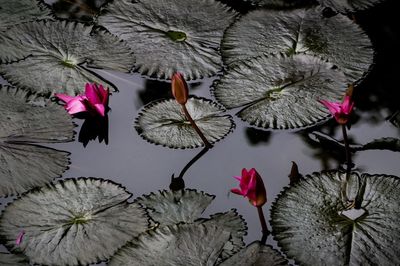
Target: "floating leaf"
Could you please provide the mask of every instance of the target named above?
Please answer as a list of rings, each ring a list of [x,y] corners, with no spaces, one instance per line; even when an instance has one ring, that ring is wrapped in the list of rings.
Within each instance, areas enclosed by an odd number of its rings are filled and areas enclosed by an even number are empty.
[[[29,262],[26,257],[25,257],[21,255],[12,254],[0,252],[0,265],[5,266],[29,266]]]
[[[347,1],[339,0],[317,0],[320,4],[322,6],[331,8],[337,12],[344,13],[351,13],[359,11],[368,9],[383,1],[384,0],[345,0]]]
[[[109,4],[98,18],[98,23],[106,28],[112,33],[126,40],[136,55],[136,70],[145,75],[168,79],[177,71],[181,72],[186,80],[215,75],[222,67],[222,61],[219,53],[220,45],[224,30],[233,20],[237,14],[222,3],[212,0],[176,0],[164,1],[144,0],[138,1],[120,0]]]
[[[299,128],[313,125],[329,117],[329,111],[317,100],[324,99],[339,101],[345,92],[346,87],[345,76],[339,71],[332,69],[332,65],[307,55],[297,55],[288,58],[282,57],[262,57],[256,58],[230,68],[220,80],[214,83],[214,94],[217,100],[228,108],[243,107],[236,115],[253,125],[264,128],[280,129]]]
[[[298,9],[289,11],[259,10],[248,13],[235,23],[227,30],[222,43],[222,53],[225,63],[231,64],[264,54],[279,53],[290,55],[302,53],[324,58],[340,68],[346,75],[350,84],[358,80],[368,71],[373,61],[373,52],[372,45],[367,35],[356,24],[346,17],[340,14],[329,18],[324,18],[318,8],[313,9]]]
[[[153,102],[144,106],[135,123],[135,127],[139,134],[145,139],[150,142],[173,148],[194,148],[204,146],[204,144],[185,116],[180,105],[173,99]],[[232,131],[235,125],[230,115],[224,115],[225,109],[216,103],[203,98],[195,98],[191,97],[186,104],[188,111],[208,141],[213,143],[223,138]]]
[[[288,262],[280,253],[269,246],[262,245],[258,242],[254,242],[251,244],[220,264],[222,266],[262,266],[266,265],[271,266],[281,266],[288,265]]]
[[[62,22],[40,21],[20,25],[12,28],[5,33],[16,45],[20,43],[24,45],[24,50],[17,51],[24,60],[12,64],[0,65],[0,71],[9,82],[41,94],[47,94],[62,93],[72,95],[83,92],[85,83],[90,82],[102,83],[113,87],[83,66],[86,62],[89,67],[109,69],[128,72],[134,64],[133,55],[128,47],[114,36],[106,32],[81,24],[63,21]]]
[[[148,220],[144,210],[134,203],[126,202],[132,196],[124,188],[110,181],[92,178],[81,178],[77,179],[69,179],[34,190],[28,192],[5,208],[0,221],[0,235],[7,240],[6,245],[10,251],[19,250],[29,257],[31,263],[50,265],[85,265],[107,259],[119,248],[130,240],[146,230],[148,226]],[[15,246],[15,238],[22,228],[25,232],[24,239],[20,245]]]
[[[336,171],[314,173],[284,191],[272,206],[271,214],[273,234],[279,245],[287,255],[301,265],[400,265],[400,251],[398,247],[400,240],[400,229],[398,225],[400,214],[398,196],[400,192],[400,179],[394,176],[351,173],[348,180],[347,195],[351,200],[357,197],[360,201],[360,209],[367,211],[355,221],[341,214],[344,209],[341,197],[341,180],[346,174]]]
[[[249,2],[254,5],[261,6],[268,8],[284,9],[298,7],[307,5],[311,1],[307,0],[244,0],[245,2]]]
[[[229,240],[229,232],[224,231],[222,227],[217,227],[207,224],[182,224],[180,225],[163,227],[143,234],[129,243],[117,252],[111,259],[109,264],[110,266],[121,265],[177,265],[186,265],[190,266],[207,265],[214,265],[223,246]]]
[[[384,138],[376,139],[366,144],[361,147],[357,147],[356,150],[388,150],[396,152],[400,152],[400,140],[399,138],[385,137]]]
[[[195,190],[185,189],[186,190],[172,191],[163,190],[157,193],[152,193],[136,199],[136,202],[145,207],[149,215],[152,219],[160,224],[160,226],[173,225],[182,222],[187,223],[191,223],[200,217],[200,216],[213,200],[216,197],[203,192],[199,192]]]
[[[6,196],[23,192],[36,186],[41,186],[47,183],[56,177],[60,176],[66,169],[69,163],[68,158],[69,153],[31,144],[34,143],[50,143],[71,141],[73,138],[73,125],[70,117],[61,106],[50,103],[44,107],[33,104],[27,101],[36,101],[35,97],[27,97],[25,92],[9,86],[0,86],[0,192],[0,196]]]

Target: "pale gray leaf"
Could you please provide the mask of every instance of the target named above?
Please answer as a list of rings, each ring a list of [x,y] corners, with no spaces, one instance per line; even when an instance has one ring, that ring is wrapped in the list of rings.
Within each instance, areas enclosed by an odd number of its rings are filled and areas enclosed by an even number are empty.
[[[323,17],[319,8],[299,9],[289,11],[263,10],[257,10],[250,12],[237,21],[227,30],[222,43],[222,53],[225,63],[231,64],[254,57],[272,53],[276,54],[281,53],[289,55],[303,53],[324,58],[338,67],[346,74],[349,84],[358,81],[369,69],[373,61],[373,51],[371,42],[366,34],[351,20],[341,14],[328,18]]]
[[[331,8],[335,11],[342,13],[351,13],[359,11],[368,9],[374,6],[379,3],[385,1],[383,0],[317,0],[320,4],[322,6]]]
[[[291,57],[260,57],[239,64],[229,69],[219,80],[214,83],[214,95],[218,101],[228,108],[242,107],[237,115],[252,125],[264,128],[281,129],[292,129],[310,126],[328,118],[330,115],[328,111],[318,100],[324,99],[332,101],[340,101],[347,87],[344,74],[339,71],[332,69],[332,65],[308,55],[295,55]]]
[[[0,236],[6,240],[6,245],[10,251],[20,251],[29,258],[31,263],[50,265],[85,265],[107,259],[119,248],[148,228],[148,220],[144,210],[134,203],[128,203],[127,199],[132,195],[122,187],[109,181],[92,178],[80,178],[78,179],[69,179],[28,192],[5,208],[0,221]],[[18,245],[14,244],[16,237],[21,230],[25,231],[22,243]]]
[[[13,254],[0,252],[0,265],[5,266],[28,266],[29,264],[29,260],[28,262],[27,258],[22,255],[18,254]]]
[[[347,174],[335,171],[311,174],[284,191],[272,206],[271,215],[271,222],[274,237],[287,255],[301,265],[395,265],[400,264],[400,251],[397,246],[400,241],[400,230],[398,223],[400,216],[398,197],[400,190],[400,179],[394,176],[380,175],[374,175],[351,173],[348,180],[347,195],[350,199],[358,198],[360,202],[360,208],[366,213],[353,221],[340,213],[345,210],[341,196],[341,181]]]
[[[110,85],[83,66],[85,64],[90,67],[107,69],[127,72],[134,66],[134,59],[130,49],[116,37],[108,33],[83,24],[61,21],[38,21],[19,25],[8,30],[5,35],[17,45],[22,44],[24,48],[18,51],[22,57],[27,59],[14,63],[0,66],[0,71],[8,81],[21,87],[43,94],[63,93],[73,95],[82,92],[86,82],[102,83],[109,87],[113,85]],[[6,52],[5,50],[0,56]]]
[[[158,144],[172,148],[194,148],[204,146],[204,144],[199,136],[186,118],[181,106],[173,99],[168,100],[163,100],[151,103],[143,107],[135,123],[135,127],[139,134],[146,140],[153,143]],[[210,143],[214,143],[222,139],[234,129],[235,125],[230,115],[226,115],[223,107],[216,103],[203,98],[195,98],[191,97],[186,104],[188,111],[199,128]]]
[[[140,266],[149,265],[157,265],[174,266],[178,265],[193,266],[204,265],[210,266],[214,265],[223,246],[228,240],[230,234],[222,228],[207,224],[183,224],[179,225],[163,227],[143,234],[129,243],[117,252],[111,259],[109,264],[110,266],[121,265],[136,265]]]
[[[170,78],[174,72],[178,71],[182,73],[186,80],[195,79],[216,74],[222,67],[222,62],[219,51],[221,41],[225,28],[231,24],[237,14],[222,3],[214,0],[176,0],[164,1],[144,0],[138,1],[121,0],[110,3],[98,18],[98,24],[103,26],[111,32],[127,42],[136,54],[136,69],[142,74],[159,78]]]
[[[285,9],[290,8],[303,7],[309,4],[312,1],[306,0],[244,0],[244,2],[249,2],[254,5],[261,6],[266,8]]]
[[[145,207],[150,217],[161,226],[172,225],[182,222],[187,223],[191,223],[200,217],[200,216],[213,200],[216,197],[203,192],[199,192],[195,190],[186,189],[173,192],[165,190],[154,193],[137,198],[135,202],[140,204]]]

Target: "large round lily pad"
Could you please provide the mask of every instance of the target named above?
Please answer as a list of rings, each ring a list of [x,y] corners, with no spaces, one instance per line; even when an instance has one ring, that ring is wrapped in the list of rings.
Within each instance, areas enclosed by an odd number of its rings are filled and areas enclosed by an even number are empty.
[[[23,192],[36,186],[41,186],[58,177],[66,170],[69,163],[68,157],[69,153],[36,145],[38,143],[50,143],[71,141],[73,138],[73,124],[71,118],[62,107],[55,104],[49,103],[44,107],[32,103],[38,99],[33,96],[28,97],[26,92],[17,89],[13,87],[0,85],[0,196],[6,196]]]
[[[234,19],[237,14],[222,3],[214,0],[175,0],[165,1],[143,0],[138,1],[120,0],[110,3],[98,18],[98,24],[104,26],[112,33],[127,41],[131,48],[136,54],[136,70],[145,75],[168,79],[177,71],[181,72],[187,80],[200,78],[216,74],[222,67],[222,61],[219,53],[220,43],[225,29]]]
[[[302,53],[324,58],[340,68],[346,75],[349,83],[357,82],[368,71],[373,61],[373,52],[372,45],[367,35],[351,20],[341,14],[328,18],[323,17],[320,7],[310,9],[297,9],[289,11],[263,10],[257,10],[247,14],[237,21],[227,30],[222,43],[222,53],[225,63],[231,64],[264,54],[279,53],[290,55]]]
[[[320,5],[331,8],[336,11],[342,13],[349,13],[368,9],[379,3],[385,1],[383,0],[345,0],[347,1],[341,0],[317,0],[320,4]]]
[[[86,82],[95,82],[112,88],[112,85],[103,80],[89,70],[85,66],[115,70],[126,72],[130,71],[134,64],[134,58],[130,49],[116,37],[111,34],[83,24],[61,21],[42,21],[22,24],[8,30],[5,35],[17,45],[22,44],[24,48],[18,50],[19,59],[27,58],[11,64],[0,65],[0,71],[9,82],[41,94],[48,94],[61,93],[74,95],[83,91]],[[8,51],[0,52],[1,59],[1,54],[8,53]]]
[[[219,80],[214,83],[214,95],[218,101],[228,108],[241,108],[237,115],[246,122],[261,128],[286,129],[302,128],[313,125],[320,121],[327,119],[330,115],[328,111],[318,100],[323,99],[334,101],[340,101],[346,89],[346,79],[343,73],[332,68],[332,65],[308,55],[295,55],[291,57],[259,57],[237,65],[229,69]]]
[[[34,190],[27,193],[6,207],[0,220],[0,234],[6,241],[6,245],[9,250],[22,252],[29,258],[31,263],[49,265],[84,265],[101,261],[110,257],[116,250],[148,228],[148,219],[144,210],[134,203],[126,202],[132,195],[122,187],[110,181],[92,178],[80,178],[78,179],[69,179]],[[21,230],[25,231],[22,243],[18,246],[14,245],[16,237]]]
[[[214,265],[224,245],[228,240],[230,234],[221,227],[217,227],[209,224],[180,224],[182,225],[169,226],[160,228],[141,235],[118,251],[111,259],[109,264],[110,266],[123,265],[182,265],[194,266],[203,265]]]
[[[393,176],[350,173],[347,192],[348,198],[353,199],[357,196],[361,203],[359,209],[344,210],[341,194],[341,180],[345,174],[337,171],[315,173],[298,182],[293,186],[285,189],[272,206],[271,215],[271,222],[274,237],[287,255],[301,265],[400,265],[400,250],[397,246],[400,242],[400,230],[398,223],[400,216],[400,204],[398,198],[400,191],[400,178]],[[351,216],[345,212],[353,212]]]
[[[194,148],[204,146],[204,144],[199,136],[186,118],[181,106],[173,99],[153,102],[143,107],[135,123],[135,127],[139,134],[145,139],[150,142],[173,148]],[[213,143],[223,138],[232,131],[235,126],[231,116],[225,114],[225,109],[216,103],[203,98],[195,98],[191,97],[186,104],[188,111],[193,119],[208,141]]]

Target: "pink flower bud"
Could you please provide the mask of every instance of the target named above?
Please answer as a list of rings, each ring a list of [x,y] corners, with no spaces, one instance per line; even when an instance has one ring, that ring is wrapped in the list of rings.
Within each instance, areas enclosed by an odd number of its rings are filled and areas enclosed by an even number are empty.
[[[258,172],[253,168],[248,171],[243,167],[241,177],[233,177],[240,181],[239,188],[235,188],[231,189],[231,192],[246,197],[250,202],[250,203],[256,207],[260,207],[264,205],[267,201],[266,190],[262,179]]]
[[[171,83],[172,89],[172,93],[177,102],[182,105],[186,103],[188,99],[188,86],[186,82],[181,73],[178,72],[174,74],[172,78],[172,85]]]
[[[346,94],[344,101],[341,103],[335,102],[331,102],[324,100],[320,100],[320,102],[326,106],[329,110],[330,112],[335,118],[338,123],[343,125],[347,123],[351,113],[354,106],[354,102],[351,101],[351,97],[347,95]]]

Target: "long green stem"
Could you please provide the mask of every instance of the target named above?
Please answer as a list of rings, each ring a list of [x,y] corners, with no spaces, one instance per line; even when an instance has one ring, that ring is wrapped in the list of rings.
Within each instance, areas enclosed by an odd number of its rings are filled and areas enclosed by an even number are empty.
[[[212,148],[212,146],[198,127],[195,122],[190,115],[185,105],[186,104],[182,104],[182,109],[186,117],[189,121],[191,125],[195,130],[196,132],[200,137],[204,143],[207,148]]]
[[[347,191],[346,193],[347,187],[347,182],[348,182],[352,166],[351,158],[351,154],[349,144],[347,133],[346,126],[345,124],[342,124],[343,141],[345,146],[346,160],[346,173],[345,177],[342,181],[341,185],[341,189],[343,201],[347,203],[349,200],[349,198],[347,196]]]
[[[261,243],[264,244],[265,244],[267,238],[269,234],[269,230],[268,230],[265,218],[262,207],[260,206],[257,207],[258,213],[258,214],[262,229],[262,236]]]

